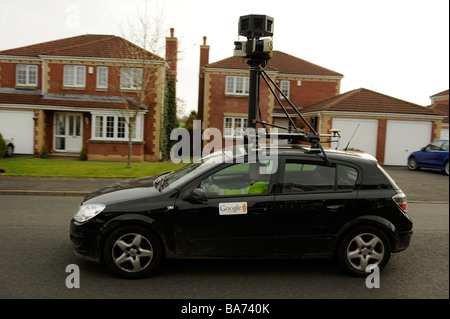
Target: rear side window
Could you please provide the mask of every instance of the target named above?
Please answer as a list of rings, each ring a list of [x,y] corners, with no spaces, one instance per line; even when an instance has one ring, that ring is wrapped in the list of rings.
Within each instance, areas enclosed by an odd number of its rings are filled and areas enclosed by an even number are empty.
[[[283,193],[288,192],[308,192],[346,190],[350,190],[354,188],[358,177],[358,173],[356,169],[352,167],[343,165],[338,165],[330,167],[323,165],[288,161],[285,165],[284,173],[281,190]]]
[[[349,166],[343,165],[338,165],[337,168],[337,188],[340,190],[349,189],[353,189],[356,183],[358,176],[358,171],[354,168]]]

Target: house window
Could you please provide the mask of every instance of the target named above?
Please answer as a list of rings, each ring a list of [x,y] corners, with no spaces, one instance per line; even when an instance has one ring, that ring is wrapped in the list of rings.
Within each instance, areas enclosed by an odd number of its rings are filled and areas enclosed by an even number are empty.
[[[122,67],[121,70],[121,83],[120,85],[121,89],[127,89],[136,90],[141,88],[142,84],[143,71],[142,68],[136,68]]]
[[[235,117],[225,117],[224,120],[224,137],[229,138],[233,137],[238,136],[238,137],[243,135],[244,131],[248,126],[248,120],[247,118]]]
[[[280,84],[280,88],[284,95],[288,98],[289,98],[290,90],[290,81],[286,80],[282,80]],[[284,97],[280,94],[283,99]]]
[[[226,78],[226,94],[239,95],[248,95],[249,93],[249,79],[248,77],[228,76]]]
[[[124,141],[128,141],[129,133],[129,128],[127,122],[127,118],[122,116],[112,115],[93,115],[93,120],[92,133],[95,140],[109,140]],[[138,115],[132,135],[133,141],[142,141],[143,132],[142,134],[143,127],[143,116]]]
[[[16,85],[19,86],[37,86],[37,80],[38,66],[36,65],[30,65],[18,64],[16,67]]]
[[[72,65],[64,65],[64,76],[63,85],[66,87],[85,87],[86,70],[86,66]]]
[[[97,82],[96,84],[97,88],[107,88],[108,86],[108,68],[103,66],[99,66],[98,68],[97,66]]]

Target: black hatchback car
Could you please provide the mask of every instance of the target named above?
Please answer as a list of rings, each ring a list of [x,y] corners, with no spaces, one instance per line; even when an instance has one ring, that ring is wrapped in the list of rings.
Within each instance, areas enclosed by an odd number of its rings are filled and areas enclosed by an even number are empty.
[[[104,263],[115,275],[127,278],[138,278],[148,276],[156,270],[163,258],[336,258],[342,267],[353,275],[367,276],[366,267],[375,265],[382,269],[388,263],[391,253],[399,252],[409,247],[413,224],[406,211],[406,196],[372,156],[363,153],[326,150],[326,158],[320,153],[301,147],[280,147],[276,158],[258,162],[254,157],[245,154],[223,161],[223,153],[219,152],[187,165],[177,171],[120,182],[87,195],[71,222],[70,235],[76,256]]]

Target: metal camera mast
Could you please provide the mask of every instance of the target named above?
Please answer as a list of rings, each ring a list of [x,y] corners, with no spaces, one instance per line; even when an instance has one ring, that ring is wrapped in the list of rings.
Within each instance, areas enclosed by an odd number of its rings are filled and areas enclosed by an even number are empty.
[[[287,139],[294,143],[301,141],[311,143],[311,152],[319,152],[323,154],[325,161],[330,164],[320,142],[320,136],[313,127],[302,115],[289,99],[269,76],[264,69],[272,55],[273,44],[271,38],[273,36],[274,18],[264,15],[247,15],[240,17],[238,29],[240,36],[245,36],[248,41],[238,41],[234,42],[235,47],[234,52],[234,57],[239,57],[246,58],[250,73],[249,80],[249,96],[248,119],[248,127],[256,130],[257,124],[261,124],[265,129],[266,133],[269,137],[273,136],[279,139]],[[279,104],[290,123],[290,127],[285,127],[262,121],[261,113],[259,105],[260,81],[262,78]],[[280,99],[272,87],[272,86],[279,92],[284,99],[309,129],[309,132],[297,127]],[[268,133],[267,126],[279,128],[287,131],[287,133]],[[249,143],[249,136],[244,136],[244,143]],[[336,136],[337,132],[333,132],[333,134],[326,134],[321,136]],[[258,136],[255,140],[257,144]],[[259,114],[259,120],[256,118]]]

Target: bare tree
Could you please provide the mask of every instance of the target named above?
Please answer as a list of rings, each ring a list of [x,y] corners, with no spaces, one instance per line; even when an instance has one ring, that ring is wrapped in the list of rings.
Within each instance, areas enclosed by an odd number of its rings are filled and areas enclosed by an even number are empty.
[[[159,90],[163,90],[161,82],[156,80],[156,73],[158,68],[164,59],[155,53],[162,53],[164,46],[164,15],[157,5],[153,6],[148,2],[144,2],[144,8],[136,8],[136,15],[132,18],[128,18],[128,31],[124,33],[122,29],[123,38],[127,39],[125,45],[126,49],[123,53],[123,60],[128,61],[127,66],[122,66],[120,70],[120,78],[115,85],[117,91],[120,92],[123,98],[123,108],[119,110],[122,123],[128,127],[128,145],[127,168],[131,167],[133,144],[133,138],[136,128],[136,121],[139,115],[149,104],[149,98],[152,94],[156,94]]]

